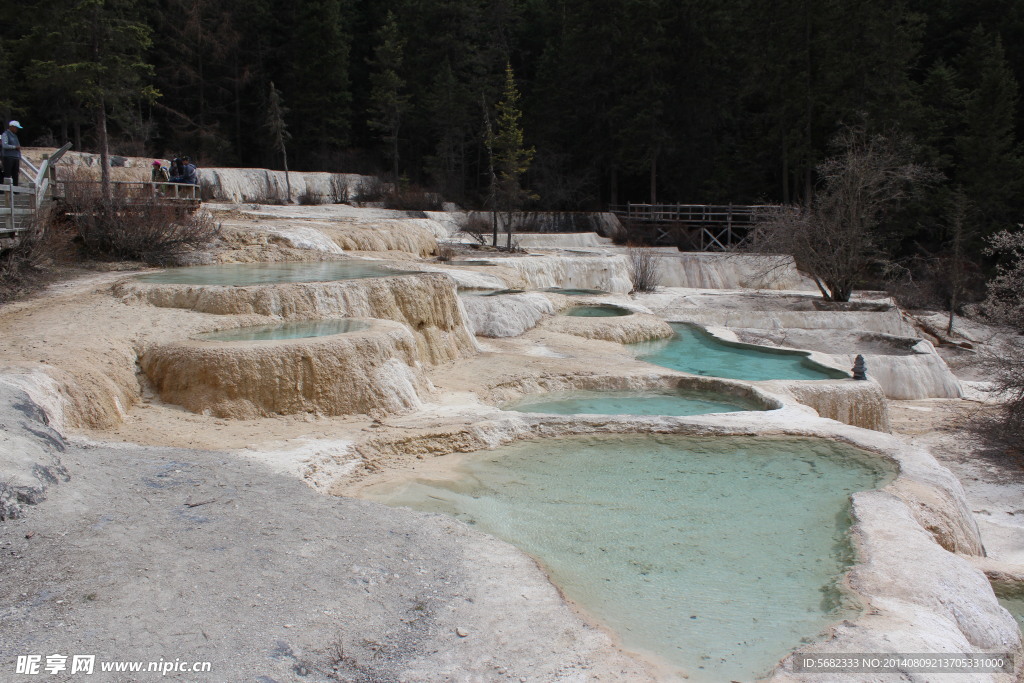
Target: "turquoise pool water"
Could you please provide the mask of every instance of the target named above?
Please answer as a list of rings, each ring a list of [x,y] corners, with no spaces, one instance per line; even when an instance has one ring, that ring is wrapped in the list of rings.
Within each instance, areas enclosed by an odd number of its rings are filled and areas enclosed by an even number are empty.
[[[1024,631],[1024,591],[1018,591],[1011,594],[997,590],[996,595],[1001,605],[1010,612],[1017,622],[1019,627]]]
[[[627,415],[653,415],[682,416],[764,409],[752,401],[716,394],[666,390],[662,391],[584,391],[560,392],[528,397],[501,405],[502,409],[529,413]]]
[[[418,271],[393,270],[372,262],[352,260],[345,261],[228,264],[175,268],[139,276],[141,282],[164,284],[214,285],[246,286],[294,282],[319,282],[392,276],[414,273]]]
[[[682,323],[672,323],[675,336],[665,339],[638,343],[629,345],[638,359],[672,369],[701,375],[754,381],[776,379],[835,379],[849,377],[845,373],[825,367],[812,361],[802,352],[757,348],[721,341],[696,326]]]
[[[449,514],[514,544],[540,560],[566,595],[613,629],[627,648],[648,652],[686,671],[694,681],[748,680],[769,671],[780,658],[831,623],[850,615],[837,590],[837,580],[853,558],[847,538],[850,493],[878,486],[888,475],[858,449],[830,441],[806,439],[703,438],[682,436],[618,435],[599,437],[571,437],[519,443],[469,456],[447,480],[418,480],[368,489],[367,496],[391,505]]]
[[[196,336],[195,339],[210,341],[262,341],[298,339],[333,335],[369,329],[370,324],[364,321],[347,319],[304,321],[262,326],[245,327],[208,333]]]
[[[575,306],[562,313],[562,315],[578,317],[615,317],[631,315],[633,312],[625,308],[612,305],[583,305],[579,306]]]
[[[564,289],[556,287],[552,287],[544,290],[545,292],[558,293],[571,296],[582,296],[607,294],[606,291],[593,289]]]

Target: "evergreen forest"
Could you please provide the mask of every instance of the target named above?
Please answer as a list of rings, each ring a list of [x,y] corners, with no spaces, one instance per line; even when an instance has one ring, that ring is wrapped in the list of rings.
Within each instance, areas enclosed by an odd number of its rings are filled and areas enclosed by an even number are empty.
[[[279,113],[287,133],[287,163],[292,170],[379,173],[436,191],[467,206],[480,206],[489,184],[487,136],[510,66],[519,92],[524,143],[536,152],[524,178],[534,209],[587,210],[625,202],[800,203],[810,198],[838,130],[853,125],[910,139],[915,160],[934,169],[937,179],[890,224],[890,236],[902,253],[934,249],[948,239],[950,202],[967,211],[974,253],[987,236],[1023,220],[1024,167],[1020,142],[1024,128],[1018,85],[1024,77],[1024,0],[994,0],[522,0],[29,0],[8,7],[0,27],[0,115],[21,120],[23,145],[56,145],[70,140],[78,150],[92,151],[106,134],[112,152],[125,155],[190,155],[202,166],[282,167],[281,131],[268,122],[268,108]]]

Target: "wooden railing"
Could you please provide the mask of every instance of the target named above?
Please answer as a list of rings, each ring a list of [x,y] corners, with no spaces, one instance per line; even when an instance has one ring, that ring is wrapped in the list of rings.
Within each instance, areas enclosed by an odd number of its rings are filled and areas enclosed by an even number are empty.
[[[23,187],[5,183],[0,186],[0,239],[16,237],[19,233],[30,228],[37,210],[37,189],[33,187]]]
[[[122,199],[144,201],[156,198],[170,201],[193,202],[197,203],[201,200],[199,186],[193,184],[175,183],[159,181],[110,181],[112,196]],[[57,182],[60,187],[59,196],[67,196],[68,190],[100,193],[101,181],[87,180],[64,180]]]
[[[675,204],[628,204],[609,207],[611,211],[632,221],[645,222],[719,223],[750,223],[778,207],[771,205],[745,205]]]
[[[724,251],[734,249],[742,243],[751,227],[758,221],[779,209],[774,205],[651,204],[628,204],[608,207],[619,218],[628,231],[647,233],[653,242],[659,244],[671,244],[701,251]]]
[[[29,183],[25,186],[14,185],[9,182],[0,184],[0,240],[16,239],[19,234],[31,228],[37,212],[46,200],[52,199],[55,186],[55,165],[71,147],[71,143],[67,143],[54,154],[44,159],[38,168],[27,159],[22,159],[20,170],[22,175]]]

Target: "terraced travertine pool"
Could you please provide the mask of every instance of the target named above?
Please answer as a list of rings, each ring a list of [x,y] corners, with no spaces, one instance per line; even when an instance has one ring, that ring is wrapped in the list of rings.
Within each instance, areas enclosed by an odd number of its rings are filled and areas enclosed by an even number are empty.
[[[138,276],[137,281],[153,284],[217,285],[240,286],[304,282],[327,282],[340,280],[395,276],[418,272],[392,269],[378,263],[353,259],[349,260],[310,262],[244,263],[173,268]]]
[[[574,317],[618,317],[631,315],[633,312],[625,308],[608,304],[598,304],[594,305],[580,305],[569,308],[560,315]]]
[[[716,413],[767,409],[753,401],[717,393],[675,390],[647,391],[569,391],[527,396],[501,405],[501,409],[522,412],[567,415],[575,414],[688,416]]]
[[[1015,619],[1022,630],[1024,630],[1024,590],[1018,590],[1014,592],[1008,592],[1001,590],[996,590],[997,597],[1000,603]]]
[[[779,379],[833,379],[848,378],[847,374],[812,361],[805,352],[774,349],[722,341],[694,325],[683,323],[671,323],[675,335],[669,338],[628,345],[639,360],[672,369],[700,375],[753,381]]]
[[[740,437],[705,438],[676,435],[617,435],[561,438],[524,442],[468,456],[445,480],[413,480],[368,488],[364,495],[390,505],[448,514],[512,543],[539,560],[566,595],[616,632],[626,648],[648,653],[683,670],[695,681],[747,680],[768,672],[780,658],[828,625],[851,614],[836,584],[853,557],[848,538],[850,493],[879,486],[891,475],[885,467],[857,448],[825,440]]]
[[[361,331],[370,328],[370,322],[352,319],[332,319],[291,322],[272,325],[244,327],[218,331],[197,335],[195,339],[205,341],[271,341],[312,338]]]

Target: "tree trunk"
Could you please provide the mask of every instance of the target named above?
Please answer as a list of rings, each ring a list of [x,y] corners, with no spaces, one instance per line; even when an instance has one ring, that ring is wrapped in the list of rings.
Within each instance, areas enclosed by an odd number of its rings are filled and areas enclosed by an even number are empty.
[[[805,0],[805,67],[806,71],[805,116],[807,158],[805,159],[804,180],[804,204],[810,207],[813,194],[813,117],[814,113],[813,98],[813,55],[812,51],[813,41],[813,34],[811,14],[811,0]]]
[[[290,177],[288,169],[287,154],[282,144],[283,163],[286,183],[287,203],[290,204],[291,202],[291,196]]]
[[[954,326],[955,312],[957,304],[957,294],[955,284],[954,287],[954,291],[950,299],[948,315],[948,321],[946,330],[947,334],[952,335]]]
[[[107,200],[112,200],[111,176],[110,172],[109,153],[105,104],[101,101],[98,106],[96,112],[96,120],[98,143],[100,154],[101,178],[101,190],[103,198]]]
[[[652,157],[650,171],[650,203],[653,205],[657,203],[657,164],[658,152],[656,149]]]
[[[782,146],[782,185],[783,203],[787,205],[791,204],[789,177],[789,168],[788,151],[785,139],[783,139]]]
[[[399,134],[399,127],[396,125],[393,130],[392,141],[393,172],[396,184],[398,182],[399,176],[399,148],[398,144]]]

